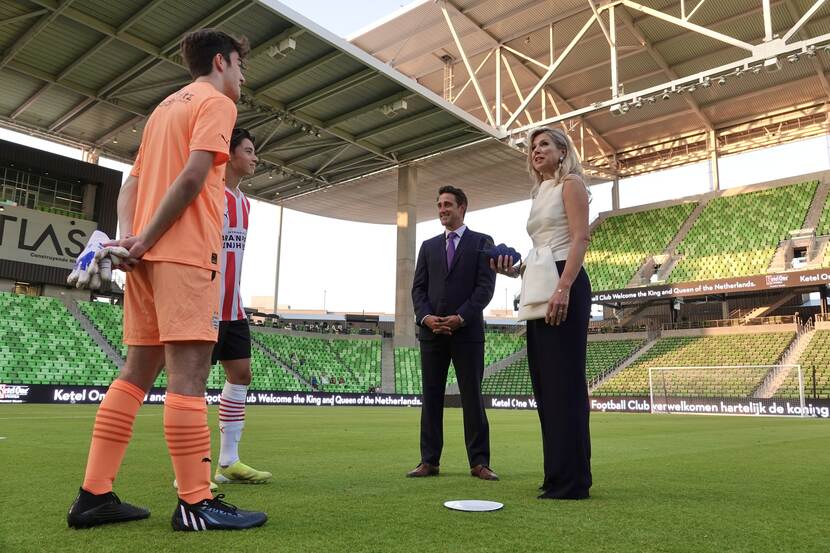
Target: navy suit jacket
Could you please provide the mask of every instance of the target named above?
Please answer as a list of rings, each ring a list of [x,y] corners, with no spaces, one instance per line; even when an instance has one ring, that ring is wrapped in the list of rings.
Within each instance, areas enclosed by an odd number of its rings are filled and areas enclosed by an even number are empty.
[[[490,236],[475,232],[467,228],[460,239],[451,267],[447,267],[446,256],[446,239],[443,233],[422,243],[417,260],[412,291],[412,296],[420,340],[434,340],[437,336],[428,328],[420,323],[426,315],[446,316],[458,314],[464,321],[464,325],[453,333],[453,340],[472,342],[484,342],[483,310],[488,305],[494,294],[496,275],[489,265],[489,257],[483,252],[493,247],[493,241]]]

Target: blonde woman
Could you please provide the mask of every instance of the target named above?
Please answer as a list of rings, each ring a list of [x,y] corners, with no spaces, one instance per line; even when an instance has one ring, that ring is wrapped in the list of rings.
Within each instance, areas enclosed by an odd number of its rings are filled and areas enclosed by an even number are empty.
[[[528,362],[543,437],[544,478],[539,499],[583,499],[588,497],[592,481],[590,466],[589,405],[585,372],[591,291],[589,279],[582,266],[589,241],[588,203],[589,193],[583,179],[582,167],[570,138],[559,129],[537,128],[529,133],[528,170],[533,180],[532,203],[527,226],[534,247],[520,266],[513,266],[512,258],[501,256],[491,262],[491,267],[503,275],[523,278],[519,319],[527,321]]]

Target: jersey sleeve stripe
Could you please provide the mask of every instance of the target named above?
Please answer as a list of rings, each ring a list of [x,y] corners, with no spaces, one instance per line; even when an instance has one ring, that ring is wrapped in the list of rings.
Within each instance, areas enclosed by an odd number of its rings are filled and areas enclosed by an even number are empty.
[[[227,203],[227,211],[229,219],[229,225],[231,229],[237,226],[237,214],[236,200],[232,193],[225,191]]]
[[[242,212],[243,228],[247,230],[248,228],[248,220],[250,204],[246,196],[242,196]]]
[[[227,252],[227,261],[224,279],[224,298],[221,317],[222,320],[231,320],[233,309],[233,304],[235,296],[234,292],[236,276],[236,261],[234,252]]]

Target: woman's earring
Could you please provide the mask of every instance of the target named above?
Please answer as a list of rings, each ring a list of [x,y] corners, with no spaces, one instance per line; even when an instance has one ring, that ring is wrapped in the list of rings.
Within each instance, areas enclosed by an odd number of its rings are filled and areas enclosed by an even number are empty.
[[[560,156],[559,161],[560,164],[564,161],[565,157],[566,156]]]

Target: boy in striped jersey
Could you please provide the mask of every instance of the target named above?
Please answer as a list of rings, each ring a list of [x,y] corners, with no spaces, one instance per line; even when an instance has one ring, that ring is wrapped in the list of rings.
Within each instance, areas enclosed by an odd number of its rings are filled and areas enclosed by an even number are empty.
[[[244,425],[247,390],[252,378],[251,365],[251,341],[248,321],[243,308],[240,288],[241,272],[249,219],[250,203],[239,188],[241,178],[254,174],[257,160],[253,137],[246,129],[234,128],[230,143],[230,158],[226,166],[225,177],[225,209],[221,263],[222,280],[221,284],[219,337],[213,351],[212,363],[221,362],[226,372],[226,380],[220,400],[219,419],[220,440],[221,446],[218,466],[214,478],[217,483],[264,483],[271,479],[272,473],[257,470],[239,461],[238,446]]]

